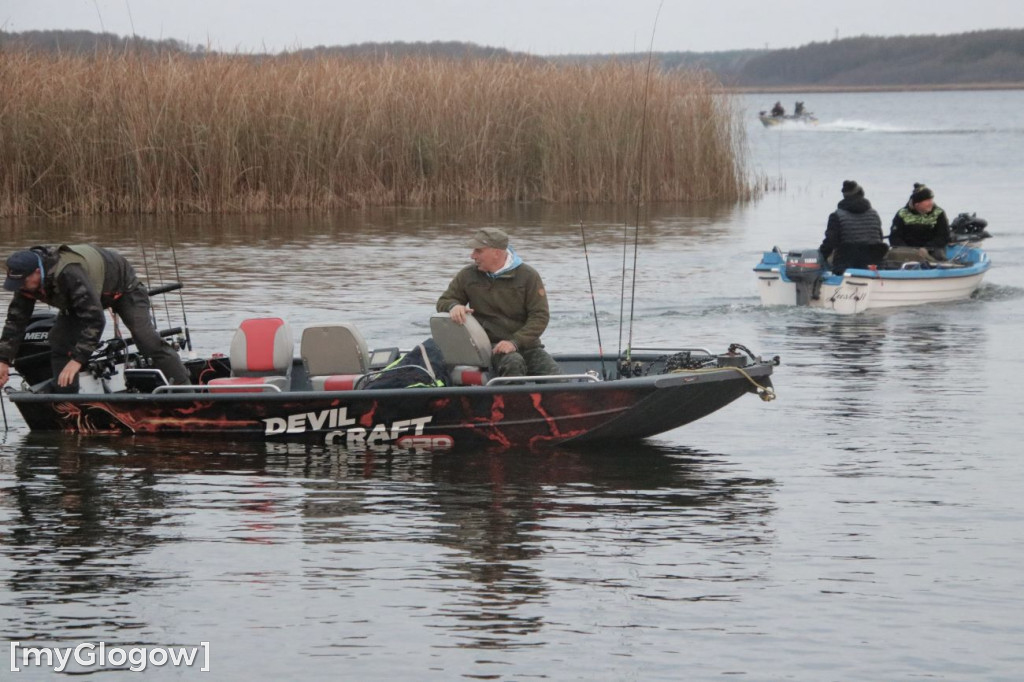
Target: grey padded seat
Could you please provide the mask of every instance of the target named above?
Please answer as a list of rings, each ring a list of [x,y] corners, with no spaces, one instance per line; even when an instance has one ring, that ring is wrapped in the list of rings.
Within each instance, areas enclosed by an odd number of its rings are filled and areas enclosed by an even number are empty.
[[[280,318],[251,318],[242,321],[231,342],[229,353],[231,368],[231,377],[210,380],[211,392],[242,392],[260,390],[259,385],[270,384],[281,390],[287,390],[290,382],[294,343],[290,325]]]
[[[352,388],[358,380],[368,372],[370,354],[367,343],[354,324],[336,323],[307,327],[303,332],[300,344],[300,355],[314,390],[343,390]]]
[[[477,320],[471,315],[467,316],[465,324],[459,324],[453,321],[447,313],[436,313],[430,317],[431,336],[440,349],[454,384],[471,384],[486,383],[491,361],[491,344],[486,332]]]

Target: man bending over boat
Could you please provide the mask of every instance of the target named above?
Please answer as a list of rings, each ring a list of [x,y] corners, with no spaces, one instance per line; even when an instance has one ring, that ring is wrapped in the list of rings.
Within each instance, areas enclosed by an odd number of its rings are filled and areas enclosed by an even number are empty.
[[[891,247],[907,247],[916,248],[919,255],[925,260],[945,260],[945,249],[950,240],[950,230],[948,218],[944,210],[935,204],[933,191],[922,183],[916,183],[906,206],[902,207],[893,218],[889,238]]]
[[[177,353],[161,339],[151,319],[148,293],[125,258],[114,251],[85,244],[54,247],[37,246],[12,254],[7,261],[7,275],[3,289],[14,292],[0,340],[0,388],[9,380],[9,367],[15,357],[38,300],[58,309],[58,315],[49,333],[52,366],[58,392],[77,393],[79,371],[87,364],[100,342],[105,323],[104,309],[109,308],[119,316],[129,330],[136,346],[172,384],[189,384],[189,375]]]
[[[560,373],[558,365],[545,350],[540,338],[549,321],[549,309],[543,282],[535,269],[525,264],[509,245],[507,233],[497,228],[482,228],[476,232],[470,241],[472,264],[459,271],[437,302],[437,312],[448,312],[453,321],[463,325],[467,315],[473,315],[485,330],[492,344],[492,369],[498,376],[551,375]]]
[[[883,241],[880,216],[866,198],[864,190],[856,181],[848,180],[842,184],[842,200],[838,202],[836,211],[829,215],[824,239],[819,249],[824,259],[830,259],[832,273],[843,274],[847,268],[863,268],[880,263],[886,252],[887,248]]]

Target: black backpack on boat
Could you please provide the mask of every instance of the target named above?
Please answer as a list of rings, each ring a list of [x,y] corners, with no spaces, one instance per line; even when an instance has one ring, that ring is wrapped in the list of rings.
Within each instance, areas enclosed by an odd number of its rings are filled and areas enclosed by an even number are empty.
[[[450,384],[450,379],[441,350],[432,339],[427,339],[390,365],[380,370],[369,372],[357,385],[358,389],[377,389],[431,387],[444,386]]]

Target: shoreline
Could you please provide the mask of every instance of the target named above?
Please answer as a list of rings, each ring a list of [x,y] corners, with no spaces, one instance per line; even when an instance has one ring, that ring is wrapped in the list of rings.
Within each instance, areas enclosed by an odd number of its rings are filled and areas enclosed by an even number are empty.
[[[874,85],[852,86],[814,85],[788,85],[772,87],[762,86],[723,86],[722,91],[731,94],[788,93],[803,93],[807,92],[822,93],[894,92],[960,91],[983,91],[1020,90],[1024,89],[1024,82],[1009,83],[938,84],[918,85],[911,86],[905,85]]]

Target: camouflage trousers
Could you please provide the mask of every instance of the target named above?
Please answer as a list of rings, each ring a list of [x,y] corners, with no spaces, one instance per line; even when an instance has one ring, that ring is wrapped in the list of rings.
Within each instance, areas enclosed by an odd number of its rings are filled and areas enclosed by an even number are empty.
[[[559,366],[542,346],[536,348],[510,353],[492,355],[492,367],[495,375],[508,377],[515,376],[529,376],[556,375],[561,373]]]
[[[125,324],[139,352],[150,360],[153,366],[162,371],[169,383],[180,385],[191,383],[189,375],[176,351],[160,337],[151,319],[148,293],[143,286],[137,286],[116,300],[111,308]],[[70,353],[78,341],[83,325],[80,319],[72,315],[59,314],[50,332],[49,338],[51,346],[51,365],[55,379],[67,363]],[[78,377],[71,385],[55,391],[78,393]]]

